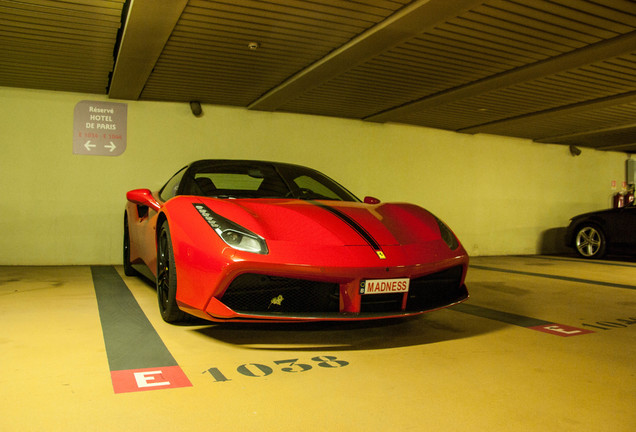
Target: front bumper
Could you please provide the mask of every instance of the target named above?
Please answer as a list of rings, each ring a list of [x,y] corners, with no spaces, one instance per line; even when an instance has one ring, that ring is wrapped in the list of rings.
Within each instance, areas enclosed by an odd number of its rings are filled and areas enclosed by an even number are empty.
[[[211,321],[330,321],[367,320],[415,315],[453,305],[468,299],[468,292],[464,282],[467,265],[463,262],[458,262],[451,266],[423,274],[409,275],[410,281],[409,291],[404,293],[361,295],[360,285],[362,281],[378,277],[378,272],[361,271],[354,277],[340,283],[332,280],[316,280],[316,278],[288,277],[262,273],[243,273],[234,278],[222,295],[211,299],[204,310],[192,308],[185,304],[180,304],[181,308],[189,313]],[[401,269],[382,269],[386,273],[392,273],[392,277],[403,276],[414,269],[403,268]]]

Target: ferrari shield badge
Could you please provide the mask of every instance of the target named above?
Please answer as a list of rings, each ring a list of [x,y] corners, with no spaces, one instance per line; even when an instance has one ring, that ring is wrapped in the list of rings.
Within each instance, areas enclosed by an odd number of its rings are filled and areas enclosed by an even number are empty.
[[[386,257],[384,253],[382,252],[384,251],[376,250],[376,253],[380,259],[386,259]]]

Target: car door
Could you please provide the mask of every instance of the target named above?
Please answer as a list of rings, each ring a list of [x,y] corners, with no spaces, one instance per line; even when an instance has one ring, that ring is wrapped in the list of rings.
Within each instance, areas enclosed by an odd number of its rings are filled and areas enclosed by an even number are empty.
[[[628,244],[631,244],[636,249],[636,206],[632,205],[633,206],[625,207],[623,213],[622,211],[621,220],[618,222],[623,226],[625,238]]]
[[[636,206],[630,206],[619,209],[613,212],[612,218],[608,220],[608,229],[611,233],[611,238],[614,243],[619,246],[636,248]]]

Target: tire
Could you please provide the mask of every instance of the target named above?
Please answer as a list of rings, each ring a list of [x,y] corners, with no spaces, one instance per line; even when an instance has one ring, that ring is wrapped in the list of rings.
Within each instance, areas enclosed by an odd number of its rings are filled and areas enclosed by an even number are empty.
[[[129,227],[127,218],[127,214],[125,214],[124,219],[124,225],[123,248],[123,260],[124,274],[127,276],[136,276],[138,273],[132,266],[130,259],[130,240]]]
[[[602,257],[605,253],[606,249],[606,241],[604,233],[598,226],[591,224],[587,224],[578,228],[574,240],[574,246],[577,252],[581,257],[590,259]]]
[[[177,285],[177,277],[173,251],[168,223],[166,222],[161,225],[158,242],[157,259],[157,276],[156,281],[159,309],[163,320],[169,323],[177,323],[186,320],[189,315],[179,309],[176,301]]]

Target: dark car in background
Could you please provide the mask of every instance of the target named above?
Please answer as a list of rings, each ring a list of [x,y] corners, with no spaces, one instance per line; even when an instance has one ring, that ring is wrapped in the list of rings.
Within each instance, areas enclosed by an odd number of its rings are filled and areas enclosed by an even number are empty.
[[[578,215],[571,219],[566,234],[566,242],[567,246],[574,248],[581,257],[588,258],[601,258],[608,252],[631,255],[636,253],[636,206],[632,205],[624,207],[598,211]]]

